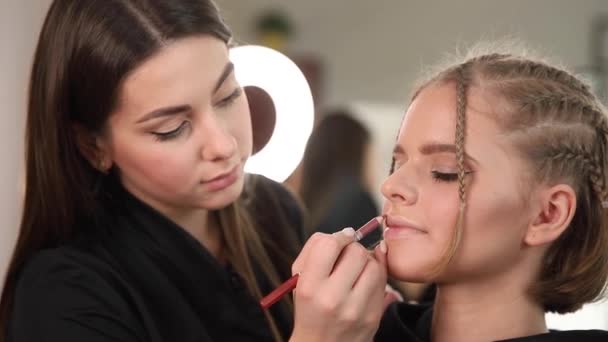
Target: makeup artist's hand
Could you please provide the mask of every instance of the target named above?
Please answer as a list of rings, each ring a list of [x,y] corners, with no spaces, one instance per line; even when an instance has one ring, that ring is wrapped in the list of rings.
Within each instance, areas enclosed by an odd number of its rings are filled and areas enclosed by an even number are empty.
[[[375,333],[384,310],[384,300],[386,281],[386,247],[382,242],[372,253],[358,243],[354,243],[354,230],[348,228],[332,235],[317,233],[310,238],[292,266],[292,272],[300,274],[294,297],[295,303],[295,322],[291,342],[308,341],[371,341]]]

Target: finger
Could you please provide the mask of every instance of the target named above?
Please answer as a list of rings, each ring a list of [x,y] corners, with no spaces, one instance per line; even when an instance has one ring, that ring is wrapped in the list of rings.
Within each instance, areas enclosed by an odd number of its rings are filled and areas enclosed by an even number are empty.
[[[398,300],[398,298],[395,294],[388,292],[384,294],[383,307],[386,311],[386,309],[391,303],[399,301]]]
[[[375,248],[373,253],[375,258],[382,266],[385,270],[387,267],[387,245],[386,243],[383,239]]]
[[[294,261],[292,265],[292,275],[295,274],[300,273],[303,266],[311,249],[314,249],[317,242],[321,239],[328,234],[319,233],[317,232],[310,237],[305,244],[297,257]]]
[[[393,288],[390,284],[387,283],[385,286],[385,294],[389,294],[393,297],[398,301],[403,302],[404,300],[404,299],[401,293]]]
[[[356,281],[352,290],[349,300],[352,304],[357,306],[356,310],[378,310],[377,314],[380,315],[384,307],[383,307],[386,282],[386,270],[377,261],[370,257],[370,259],[362,271],[360,276]]]
[[[327,279],[331,273],[338,258],[345,247],[354,242],[354,237],[355,231],[351,228],[346,228],[339,232],[329,235],[324,235],[320,237],[313,247],[309,250],[300,272],[306,276],[299,279],[302,281],[309,281],[316,284]]]
[[[389,285],[387,284],[385,288],[384,302],[383,307],[386,309],[391,303],[396,302],[403,302],[404,300],[400,293],[395,290]]]
[[[350,292],[354,284],[359,277],[365,266],[369,260],[369,252],[364,247],[357,243],[346,246],[339,257],[329,278],[329,290],[339,295]]]

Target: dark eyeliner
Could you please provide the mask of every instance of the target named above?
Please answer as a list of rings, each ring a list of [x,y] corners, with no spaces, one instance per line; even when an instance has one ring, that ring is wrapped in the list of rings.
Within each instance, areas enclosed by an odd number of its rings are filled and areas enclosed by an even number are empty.
[[[435,181],[440,182],[453,182],[458,180],[458,173],[447,173],[436,171],[431,171],[432,176]],[[471,171],[465,171],[465,176],[473,172]]]
[[[156,139],[160,141],[164,141],[176,138],[177,137],[181,134],[182,130],[184,129],[188,122],[187,121],[183,121],[178,127],[170,131],[166,132],[152,132]]]

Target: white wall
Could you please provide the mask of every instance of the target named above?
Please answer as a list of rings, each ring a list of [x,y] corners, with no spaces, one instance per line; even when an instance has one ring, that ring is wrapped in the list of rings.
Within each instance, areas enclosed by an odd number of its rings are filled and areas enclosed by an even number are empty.
[[[588,40],[591,20],[600,13],[608,13],[608,1],[600,0],[573,1],[569,0],[511,0],[507,1],[489,0],[442,1],[432,0],[256,0],[217,0],[229,25],[233,28],[238,40],[246,42],[255,42],[252,26],[261,9],[278,6],[286,11],[298,29],[298,34],[292,45],[294,52],[313,52],[323,57],[327,66],[327,79],[328,102],[335,103],[358,101],[401,103],[409,91],[409,84],[418,74],[421,65],[436,62],[447,52],[454,51],[457,44],[510,35],[520,37],[547,54],[554,55],[572,68],[586,65],[589,47]]]
[[[0,7],[0,76],[0,228],[0,278],[4,278],[6,264],[12,251],[20,218],[21,203],[18,199],[20,174],[23,168],[23,132],[26,107],[25,103],[30,63],[38,33],[42,23],[44,13],[50,4],[50,0],[0,0]]]

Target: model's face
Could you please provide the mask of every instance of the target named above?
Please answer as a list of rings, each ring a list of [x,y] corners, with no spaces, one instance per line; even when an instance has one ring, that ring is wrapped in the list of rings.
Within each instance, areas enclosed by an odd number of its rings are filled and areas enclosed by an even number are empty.
[[[385,237],[388,247],[389,273],[398,279],[417,282],[466,280],[504,270],[521,259],[522,240],[531,217],[525,206],[522,176],[525,171],[525,163],[514,157],[515,153],[490,115],[493,109],[475,89],[470,89],[466,116],[465,150],[468,156],[465,161],[466,177],[466,207],[462,240],[453,260],[436,279],[430,279],[432,272],[444,256],[454,233],[460,206],[455,148],[456,106],[457,101],[454,84],[428,85],[412,103],[405,115],[394,150],[395,169],[381,187],[385,199],[384,214],[388,215]]]
[[[234,75],[226,44],[210,35],[177,40],[171,43],[136,69],[125,81],[121,90],[118,107],[109,119],[108,132],[104,137],[104,143],[125,187],[140,199],[167,214],[197,209],[216,209],[224,207],[234,201],[241,193],[243,186],[243,166],[251,152],[252,144],[250,116],[246,98]]]

